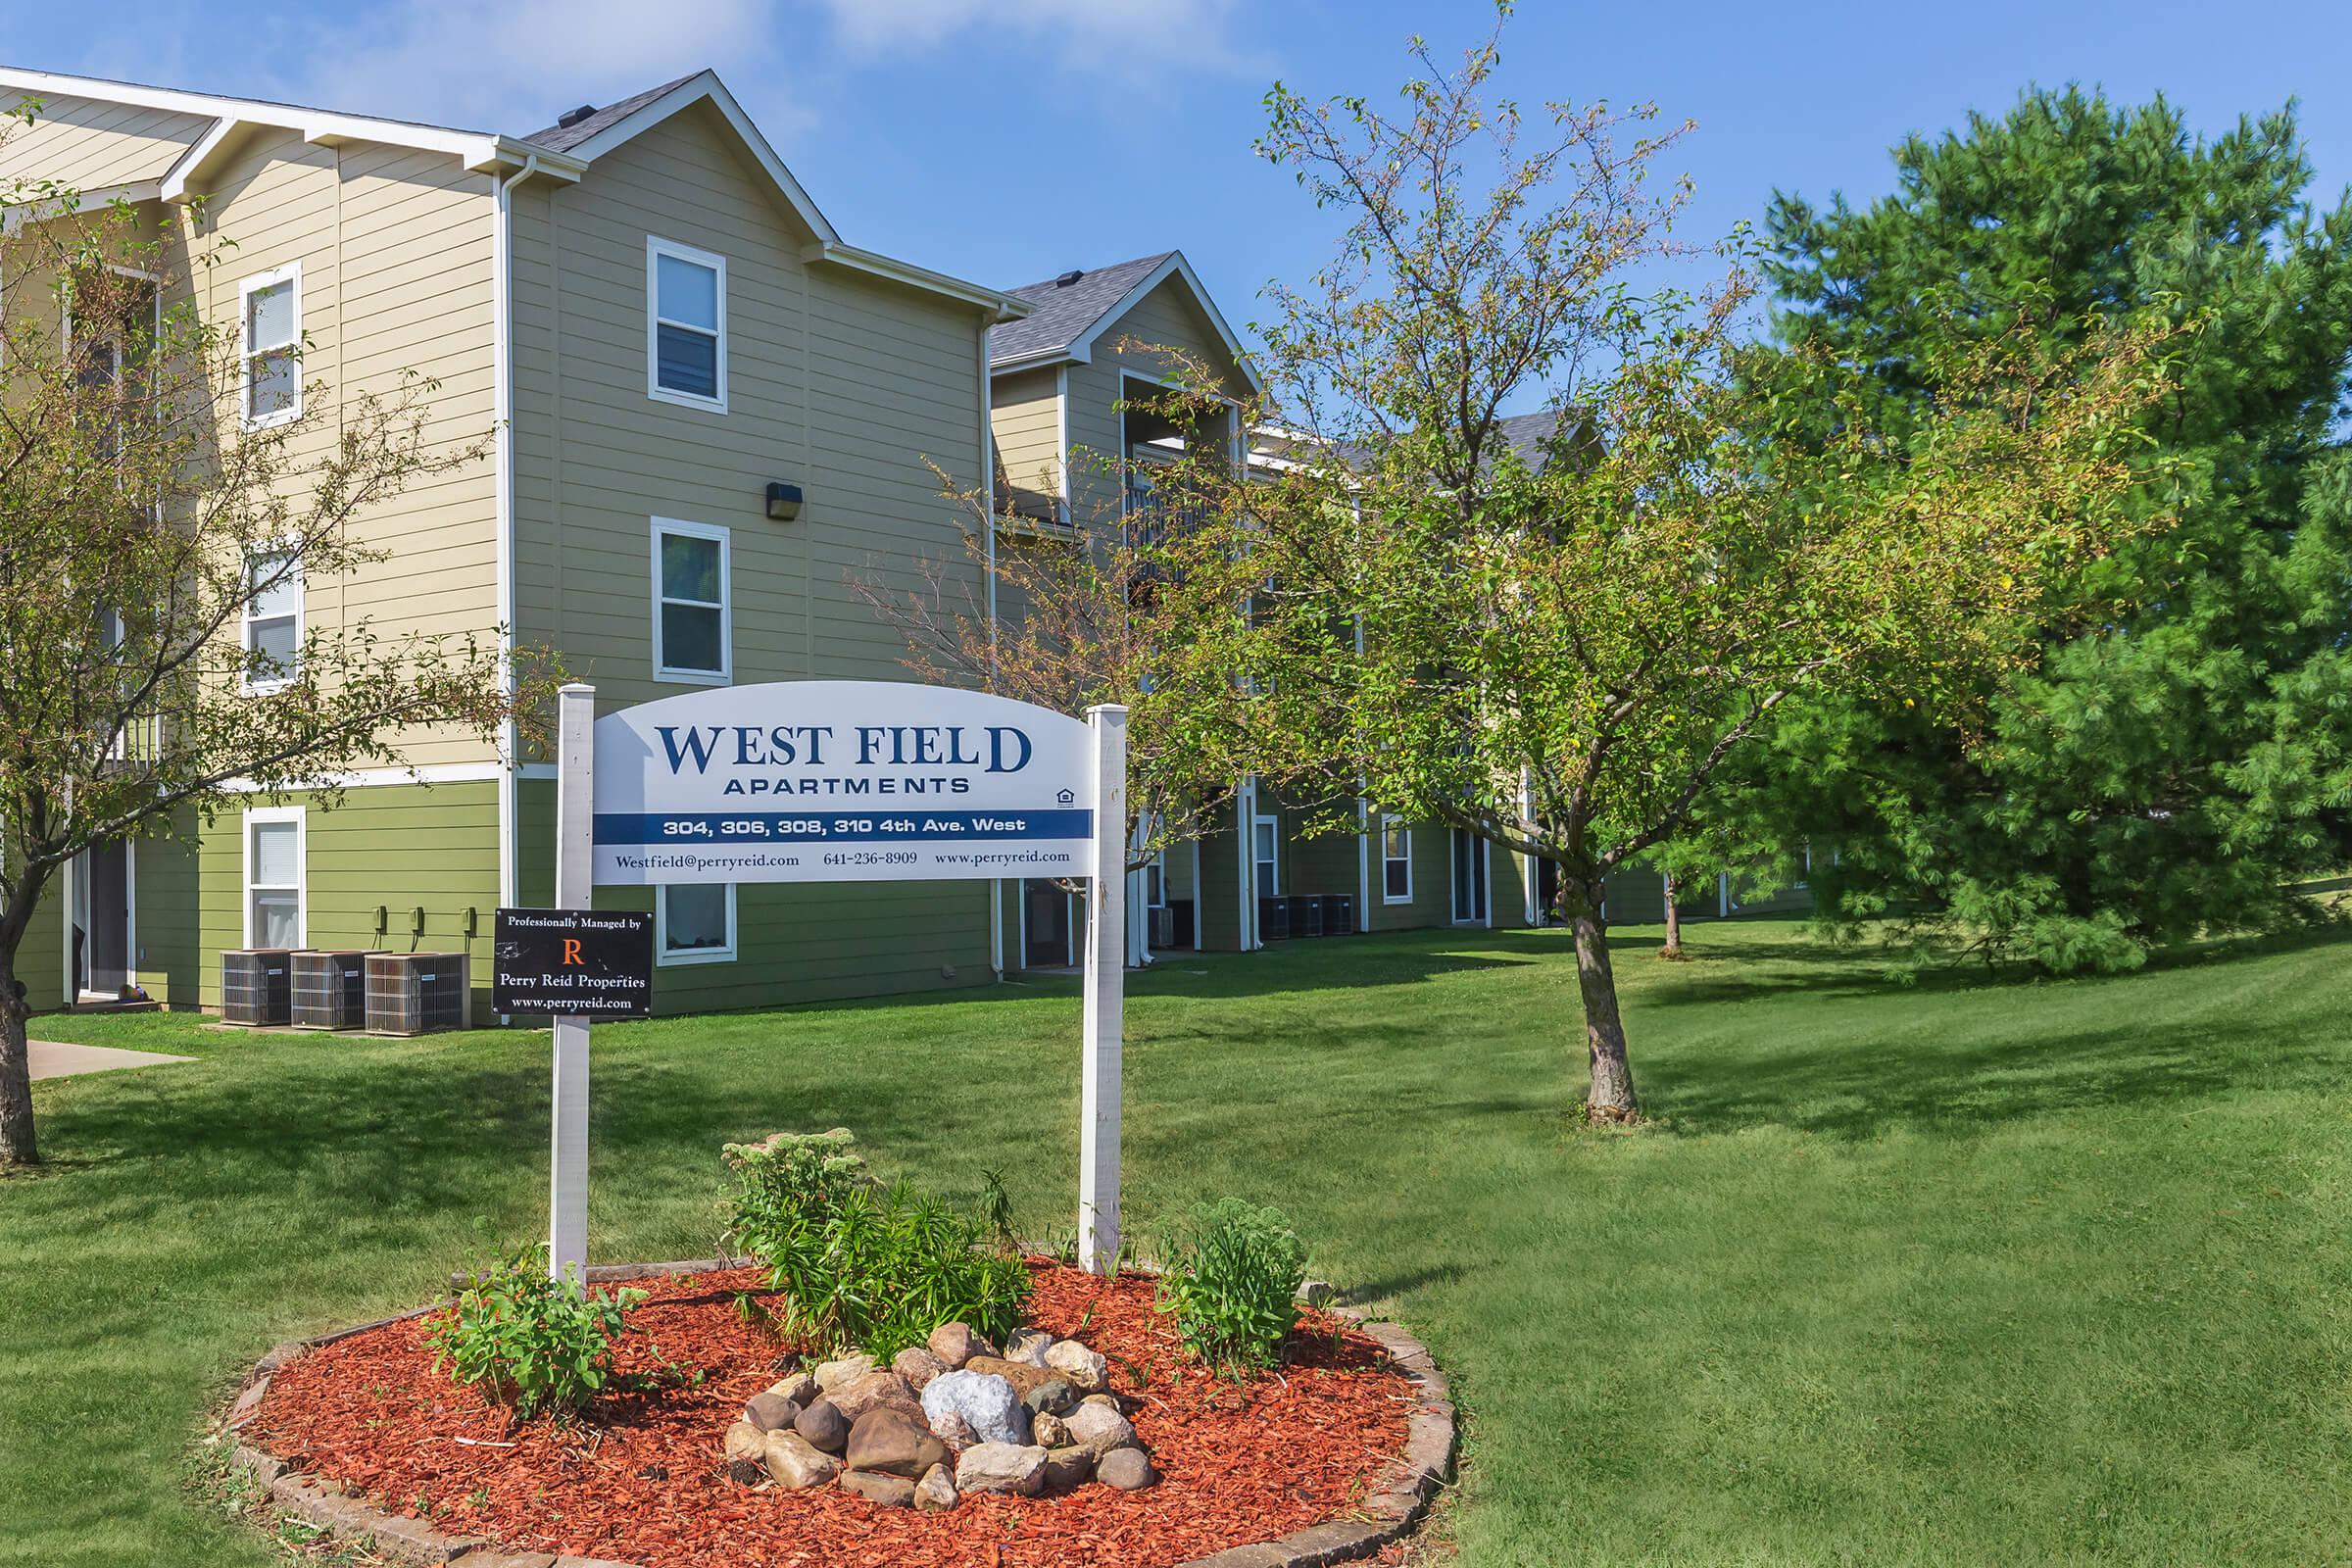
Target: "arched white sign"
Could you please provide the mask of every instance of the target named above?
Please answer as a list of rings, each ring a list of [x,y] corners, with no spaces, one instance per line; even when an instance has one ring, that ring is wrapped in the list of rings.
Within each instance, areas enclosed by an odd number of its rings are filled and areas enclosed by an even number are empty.
[[[1085,721],[990,694],[891,682],[816,681],[712,688],[594,717],[594,688],[567,684],[559,696],[556,907],[588,910],[595,885],[919,879],[1071,878],[1088,882],[1089,912],[1082,1018],[1079,1250],[1084,1267],[1105,1273],[1118,1255],[1126,845],[1124,707],[1094,707]],[[558,1280],[587,1262],[589,1017],[560,1014],[553,1019],[550,1270]]]
[[[593,879],[599,885],[726,882],[1060,878],[1091,877],[1096,785],[1088,725],[1046,709],[984,693],[899,683],[844,680],[776,683],[708,689],[616,711],[595,722]]]

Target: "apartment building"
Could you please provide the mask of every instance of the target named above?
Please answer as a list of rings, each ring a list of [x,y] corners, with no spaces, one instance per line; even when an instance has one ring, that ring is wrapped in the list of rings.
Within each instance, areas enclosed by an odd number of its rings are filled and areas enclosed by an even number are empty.
[[[954,523],[925,460],[975,485],[989,473],[988,332],[1028,313],[1024,301],[856,247],[841,234],[709,71],[519,135],[470,130],[26,71],[0,71],[7,102],[38,101],[32,124],[0,144],[0,174],[49,178],[133,210],[168,239],[172,274],[257,357],[296,351],[314,395],[350,399],[416,370],[437,379],[426,434],[451,450],[490,438],[490,457],[415,488],[359,524],[386,559],[348,580],[300,583],[248,620],[247,637],[280,637],[318,620],[508,637],[551,650],[612,709],[711,683],[897,674],[898,642],[854,593],[855,577],[911,581],[916,559],[956,557]],[[313,798],[264,804],[82,857],[64,877],[21,961],[36,1007],[147,997],[172,1005],[217,1004],[222,949],[284,945],[468,952],[482,1001],[493,908],[552,898],[553,771],[506,746],[423,733],[410,738],[415,769],[350,777],[334,810]],[[613,905],[655,906],[664,1011],[929,989],[992,979],[996,919],[987,884],[611,891]]]

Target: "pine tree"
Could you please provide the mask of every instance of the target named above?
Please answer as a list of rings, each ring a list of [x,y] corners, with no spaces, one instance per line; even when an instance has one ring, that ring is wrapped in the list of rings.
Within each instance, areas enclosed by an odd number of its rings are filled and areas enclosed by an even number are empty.
[[[1889,408],[1918,401],[1921,369],[1953,333],[2010,328],[2022,314],[2061,341],[2088,316],[2190,324],[2175,392],[2142,417],[2148,474],[2132,505],[2171,525],[2131,540],[2082,572],[2073,611],[2044,624],[2040,665],[1991,692],[1982,731],[1965,744],[1901,710],[1855,701],[1816,706],[1783,722],[1742,799],[1784,843],[1816,845],[1814,888],[1834,920],[1903,907],[1991,952],[2025,956],[2055,971],[2135,967],[2153,947],[2208,929],[2277,925],[2309,913],[2290,882],[2352,857],[2351,463],[2341,436],[2352,352],[2352,192],[2323,216],[2304,202],[2311,176],[2291,107],[2197,140],[2166,102],[2123,109],[2072,88],[2028,93],[2006,117],[1896,148],[1897,192],[1866,209],[1778,196],[1767,224],[1780,337],[1872,367]]]

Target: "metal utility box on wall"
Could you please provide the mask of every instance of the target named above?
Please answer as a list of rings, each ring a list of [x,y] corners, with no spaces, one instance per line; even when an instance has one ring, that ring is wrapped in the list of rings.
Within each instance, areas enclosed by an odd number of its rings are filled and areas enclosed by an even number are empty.
[[[461,953],[367,954],[366,958],[365,1022],[369,1033],[408,1035],[466,1027],[469,993],[467,955]]]
[[[1355,933],[1353,897],[1349,895],[1328,895],[1321,896],[1322,911],[1322,933],[1327,936],[1348,936]]]
[[[1257,901],[1258,928],[1259,941],[1289,940],[1293,934],[1290,918],[1290,900],[1285,897],[1260,897]]]
[[[292,1022],[296,1028],[331,1030],[358,1029],[365,1020],[365,966],[368,952],[302,950],[291,955]]]
[[[221,953],[221,1017],[227,1023],[258,1026],[284,1025],[290,1022],[290,949],[227,950]]]

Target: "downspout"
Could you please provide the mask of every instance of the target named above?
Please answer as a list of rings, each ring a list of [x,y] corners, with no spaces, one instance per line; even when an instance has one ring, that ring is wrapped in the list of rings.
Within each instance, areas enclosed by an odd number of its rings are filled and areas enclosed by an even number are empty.
[[[495,435],[496,577],[499,606],[501,681],[508,695],[514,691],[515,610],[514,554],[515,472],[513,430],[514,400],[513,369],[512,190],[538,171],[538,157],[532,153],[511,177],[495,180],[493,368],[497,424]],[[518,903],[517,783],[518,775],[518,735],[512,716],[502,723],[499,741],[498,831],[499,835],[499,904],[512,907]]]
[[[984,316],[977,336],[977,371],[979,379],[980,427],[978,452],[985,501],[984,564],[987,579],[985,593],[989,628],[991,688],[995,683],[998,638],[997,534],[994,516],[995,495],[994,486],[993,385],[990,369],[989,340],[993,325]],[[989,937],[992,972],[998,984],[1005,980],[1003,908],[1004,878],[989,881]]]

